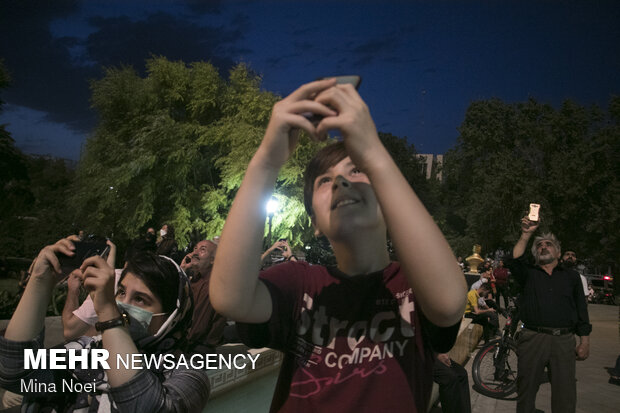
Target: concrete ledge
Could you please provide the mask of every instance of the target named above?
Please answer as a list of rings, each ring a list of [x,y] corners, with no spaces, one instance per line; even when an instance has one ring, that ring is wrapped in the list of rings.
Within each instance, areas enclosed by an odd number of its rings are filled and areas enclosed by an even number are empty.
[[[472,323],[472,319],[468,318],[463,318],[460,327],[458,336],[454,346],[449,352],[450,357],[459,364],[464,365],[466,364],[472,351],[476,348],[483,334],[483,328],[481,325]]]
[[[256,364],[256,368],[252,370],[249,366],[244,369],[225,369],[214,371],[210,371],[208,374],[211,386],[210,400],[249,382],[259,378],[272,371],[279,368],[283,358],[283,354],[276,350],[264,348],[260,349],[247,349],[247,346],[243,351],[239,351],[239,346],[229,347],[225,345],[218,348],[218,352],[225,353],[231,352],[234,353],[245,352],[245,350],[252,355],[259,354]]]

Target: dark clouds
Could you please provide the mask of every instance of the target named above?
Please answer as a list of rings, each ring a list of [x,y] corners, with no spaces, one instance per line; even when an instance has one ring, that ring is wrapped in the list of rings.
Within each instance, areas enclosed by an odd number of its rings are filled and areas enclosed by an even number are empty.
[[[184,0],[183,2],[188,8],[191,12],[201,14],[219,14],[221,11],[221,0]]]
[[[397,50],[399,43],[399,39],[392,34],[390,34],[384,38],[378,39],[373,39],[362,43],[356,46],[350,48],[351,52],[355,57],[354,64],[361,66],[372,63],[375,59],[387,56],[392,56],[394,51]]]
[[[64,1],[52,2],[32,1],[3,1],[0,5],[0,53],[12,77],[11,87],[3,92],[6,101],[12,104],[19,105],[46,112],[50,120],[65,123],[75,129],[86,129],[93,125],[94,116],[83,104],[88,101],[88,87],[86,79],[97,74],[96,69],[91,67],[80,67],[73,65],[72,60],[67,47],[74,44],[74,39],[53,39],[48,26],[52,20],[69,16],[80,9],[77,1]]]
[[[89,57],[100,65],[107,66],[130,65],[137,69],[143,68],[145,59],[153,55],[162,55],[171,60],[183,60],[187,62],[204,60],[209,61],[225,73],[234,63],[230,56],[235,53],[234,43],[241,37],[241,30],[237,27],[215,27],[201,26],[159,11],[142,20],[134,21],[127,17],[112,18],[94,17],[89,20],[90,25],[97,30],[86,39],[86,50]]]
[[[557,106],[564,98],[572,98],[581,104],[606,105],[610,94],[620,91],[620,54],[616,53],[620,39],[620,3],[615,0],[591,2],[488,1],[406,2],[401,0],[349,1],[221,1],[191,0],[179,1],[113,0],[68,1],[0,0],[0,53],[13,77],[13,86],[0,92],[8,104],[0,123],[8,123],[18,146],[33,148],[44,138],[57,153],[85,137],[95,124],[95,115],[89,108],[88,79],[101,78],[101,66],[131,65],[142,72],[146,58],[160,54],[172,60],[212,62],[224,76],[233,62],[244,61],[263,78],[263,87],[284,96],[309,79],[340,74],[359,74],[365,79],[360,90],[381,130],[414,139],[416,147],[441,154],[455,142],[467,105],[473,100],[497,97],[508,102],[535,98]],[[58,129],[54,137],[46,122],[69,126],[75,132]]]
[[[88,80],[101,77],[103,66],[131,65],[139,71],[143,70],[145,60],[153,55],[162,55],[172,60],[197,61],[211,61],[224,75],[234,63],[232,56],[245,51],[234,46],[242,36],[242,29],[247,20],[241,13],[225,27],[200,25],[195,22],[196,14],[219,13],[219,1],[186,1],[189,12],[182,17],[155,11],[139,19],[124,16],[114,17],[92,17],[87,20],[92,32],[55,38],[49,27],[56,19],[66,19],[84,11],[81,6],[87,6],[77,1],[31,1],[1,1],[0,6],[0,54],[12,77],[12,86],[3,92],[4,100],[13,105],[21,106],[43,112],[46,120],[67,125],[72,130],[84,133],[95,127],[96,117],[88,104],[90,93]]]

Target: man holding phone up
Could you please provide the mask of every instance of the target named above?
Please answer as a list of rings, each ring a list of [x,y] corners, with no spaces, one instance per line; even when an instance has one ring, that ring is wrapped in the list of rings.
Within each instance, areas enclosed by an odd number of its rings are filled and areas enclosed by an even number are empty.
[[[288,261],[297,261],[296,257],[294,256],[286,238],[282,238],[277,241],[261,255],[261,262],[264,267],[269,267],[269,266]]]
[[[535,260],[535,265],[530,265],[525,262],[524,255],[529,240],[539,225],[539,221],[532,221],[526,216],[521,221],[521,236],[513,248],[512,257],[506,260],[511,273],[522,289],[520,304],[520,314],[525,326],[518,339],[517,412],[534,412],[536,396],[545,366],[548,366],[552,393],[552,412],[576,412],[576,399],[575,360],[585,360],[589,355],[589,335],[592,329],[589,320],[585,298],[578,273],[559,264],[561,253],[560,243],[552,233],[546,233],[536,237],[531,250]],[[579,336],[581,342],[576,346],[575,334]]]

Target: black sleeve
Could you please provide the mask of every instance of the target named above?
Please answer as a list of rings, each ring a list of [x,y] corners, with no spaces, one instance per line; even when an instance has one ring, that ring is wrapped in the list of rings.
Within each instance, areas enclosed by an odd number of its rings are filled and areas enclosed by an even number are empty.
[[[504,258],[505,265],[510,271],[512,277],[516,280],[519,285],[524,286],[527,278],[528,270],[528,266],[527,262],[525,258],[525,253],[517,258],[513,258],[511,253]]]
[[[461,322],[460,320],[452,326],[448,327],[441,327],[437,326],[431,322],[421,313],[420,319],[422,326],[422,331],[425,342],[429,344],[432,350],[437,353],[447,353],[455,344],[458,334]]]
[[[268,280],[262,279],[261,281],[265,284],[270,293],[272,304],[272,314],[270,320],[266,322],[258,324],[246,323],[236,323],[237,331],[242,342],[250,348],[259,348],[266,347],[274,349],[283,350],[289,337],[293,323],[292,316],[292,310],[284,311],[285,304],[288,300],[280,290]]]

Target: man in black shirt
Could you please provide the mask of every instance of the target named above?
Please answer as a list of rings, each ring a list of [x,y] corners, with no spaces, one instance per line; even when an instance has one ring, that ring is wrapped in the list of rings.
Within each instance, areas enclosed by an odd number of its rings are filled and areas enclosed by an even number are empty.
[[[552,394],[552,412],[575,412],[576,402],[575,359],[584,360],[589,356],[589,335],[592,329],[588,316],[586,302],[579,274],[573,270],[562,267],[559,263],[561,253],[560,244],[553,234],[548,233],[536,237],[531,250],[535,260],[535,265],[526,264],[524,254],[529,240],[538,226],[538,222],[533,222],[526,217],[521,220],[522,234],[513,249],[513,253],[507,264],[514,278],[521,285],[520,315],[525,327],[520,334],[518,342],[518,368],[517,387],[518,391],[517,412],[534,412],[536,395],[545,366],[549,369]],[[580,339],[580,343],[576,346],[575,333]]]

